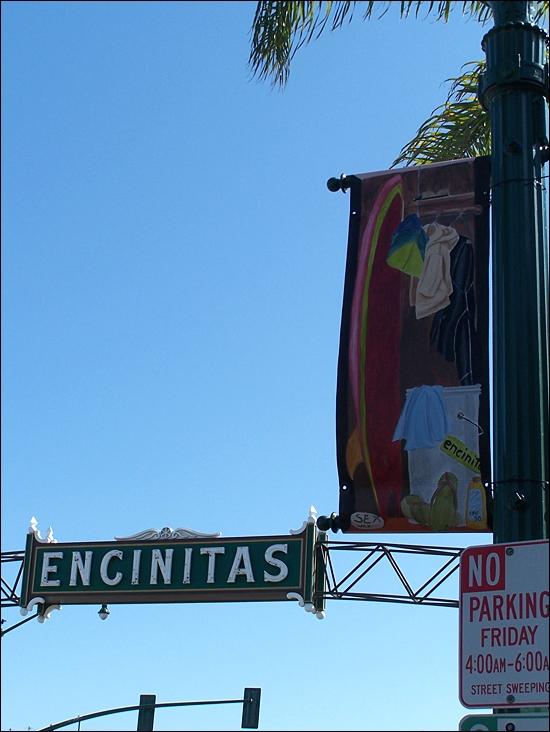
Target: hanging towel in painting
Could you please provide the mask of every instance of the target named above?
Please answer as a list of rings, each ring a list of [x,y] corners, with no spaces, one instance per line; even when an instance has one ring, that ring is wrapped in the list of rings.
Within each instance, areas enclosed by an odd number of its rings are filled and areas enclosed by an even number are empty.
[[[425,252],[424,263],[421,275],[417,283],[414,298],[417,320],[433,314],[449,305],[452,288],[450,265],[450,253],[458,241],[459,235],[453,227],[433,222],[423,227],[428,239]]]
[[[408,451],[423,448],[431,448],[437,446],[449,431],[449,422],[443,398],[443,387],[438,385],[432,386],[423,385],[408,391],[403,409],[393,435],[393,442],[404,438],[406,442],[405,449]]]
[[[426,246],[428,239],[417,214],[413,213],[403,219],[393,234],[390,247],[386,259],[388,265],[409,275],[417,277],[421,276],[424,264],[424,258]]]

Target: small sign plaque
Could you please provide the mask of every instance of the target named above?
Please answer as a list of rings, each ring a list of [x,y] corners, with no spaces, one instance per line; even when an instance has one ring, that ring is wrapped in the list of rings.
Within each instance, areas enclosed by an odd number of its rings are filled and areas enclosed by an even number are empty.
[[[459,726],[460,732],[548,732],[549,727],[548,725],[549,719],[548,714],[531,714],[527,712],[516,714],[468,715],[461,720]]]

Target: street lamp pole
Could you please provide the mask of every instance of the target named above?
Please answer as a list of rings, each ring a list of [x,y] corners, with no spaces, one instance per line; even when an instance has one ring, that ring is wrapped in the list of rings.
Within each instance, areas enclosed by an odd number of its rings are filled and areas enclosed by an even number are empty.
[[[548,158],[548,68],[545,62],[546,32],[531,21],[531,2],[500,1],[487,2],[493,12],[494,26],[483,38],[482,47],[486,54],[487,66],[479,87],[479,99],[490,115],[492,139],[492,297],[493,319],[492,366],[493,388],[493,482],[494,500],[493,529],[495,543],[548,538],[548,387],[548,233],[545,214],[547,181],[543,174]]]

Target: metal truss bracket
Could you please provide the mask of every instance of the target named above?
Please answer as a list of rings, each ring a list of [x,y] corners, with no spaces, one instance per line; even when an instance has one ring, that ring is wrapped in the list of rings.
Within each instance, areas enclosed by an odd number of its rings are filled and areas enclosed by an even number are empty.
[[[323,595],[324,599],[353,600],[402,603],[450,607],[459,608],[459,600],[437,596],[435,592],[458,569],[462,548],[364,542],[327,541],[320,544],[325,574],[325,589]],[[389,564],[398,582],[398,593],[371,592],[369,579],[373,578],[377,568]],[[426,561],[420,562],[415,558],[415,576],[426,562],[428,557],[432,558],[428,578],[420,581],[417,589],[413,589],[413,581],[408,581],[402,566],[406,556],[421,557]],[[349,561],[351,554],[362,555],[352,568],[342,570],[341,563],[342,554]],[[437,569],[433,569],[434,560],[441,565]],[[337,580],[337,573],[341,578]]]
[[[2,609],[10,607],[18,607],[20,602],[20,585],[23,572],[25,551],[9,551],[7,552],[1,552],[1,567],[0,592],[0,604]],[[38,611],[36,615],[31,615],[23,620],[4,629],[5,618],[1,619],[2,627],[0,634],[2,637],[7,633],[24,624],[38,616]]]
[[[0,604],[2,608],[14,606],[18,606],[20,601],[20,594],[18,594],[18,586],[21,581],[23,571],[25,551],[12,551],[10,552],[1,552],[1,565],[2,567]]]

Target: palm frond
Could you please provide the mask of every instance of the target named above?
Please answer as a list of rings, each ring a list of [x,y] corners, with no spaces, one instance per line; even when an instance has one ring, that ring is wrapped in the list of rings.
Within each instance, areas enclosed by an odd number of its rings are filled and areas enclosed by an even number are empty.
[[[327,29],[334,30],[351,21],[357,4],[363,7],[363,19],[380,18],[393,8],[398,9],[401,19],[413,15],[417,18],[433,17],[446,23],[452,13],[459,11],[463,15],[485,24],[491,19],[492,15],[488,2],[483,1],[423,0],[380,1],[338,0],[283,1],[277,0],[261,0],[257,5],[251,31],[251,49],[248,62],[253,75],[262,80],[270,78],[274,86],[284,87],[287,83],[292,59],[299,48],[317,38]],[[534,21],[548,16],[549,1],[535,2]]]
[[[451,0],[440,0],[439,2],[422,0],[409,0],[400,2],[400,13],[401,17],[407,17],[413,13],[416,18],[420,17],[425,18],[434,14],[437,20],[441,20],[447,22],[452,12],[457,10],[457,6],[462,6],[461,10],[462,14],[472,18],[482,23],[488,22],[492,16],[490,8],[487,2],[470,2],[464,1],[461,3]]]
[[[485,67],[483,60],[466,64],[462,67],[465,71],[461,75],[446,80],[452,83],[446,101],[434,110],[429,118],[419,128],[414,138],[403,147],[392,166],[404,163],[406,165],[414,164],[418,165],[490,154],[490,118],[478,101],[477,94],[478,79]]]
[[[324,2],[320,1],[314,2],[281,2],[275,0],[258,1],[252,28],[252,37],[249,61],[253,76],[263,79],[271,78],[273,85],[285,86],[290,70],[290,63],[294,55],[299,48],[321,34],[332,19],[330,27],[333,31],[342,25],[346,19],[351,20],[356,1]]]

